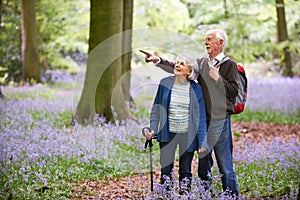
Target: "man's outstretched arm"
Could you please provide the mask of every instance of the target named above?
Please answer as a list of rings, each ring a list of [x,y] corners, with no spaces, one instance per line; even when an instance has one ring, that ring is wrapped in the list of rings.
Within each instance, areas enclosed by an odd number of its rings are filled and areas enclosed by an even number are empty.
[[[141,50],[139,51],[145,54],[145,62],[149,63],[150,62],[154,63],[157,67],[159,67],[165,71],[169,73],[174,73],[174,68],[176,63],[172,61],[167,60],[155,55],[150,53],[143,50]]]

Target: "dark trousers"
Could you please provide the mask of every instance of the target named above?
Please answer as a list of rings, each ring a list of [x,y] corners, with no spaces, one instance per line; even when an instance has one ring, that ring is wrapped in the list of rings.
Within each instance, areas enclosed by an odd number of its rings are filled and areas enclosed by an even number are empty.
[[[169,177],[171,181],[172,178],[171,175],[174,165],[175,153],[177,146],[178,144],[179,146],[179,180],[181,184],[185,179],[189,182],[191,181],[192,177],[191,169],[191,165],[194,153],[195,152],[187,152],[188,146],[187,138],[188,134],[186,133],[177,133],[179,134],[170,133],[170,141],[168,142],[160,142],[160,153],[161,175],[161,184],[165,184],[165,177]]]

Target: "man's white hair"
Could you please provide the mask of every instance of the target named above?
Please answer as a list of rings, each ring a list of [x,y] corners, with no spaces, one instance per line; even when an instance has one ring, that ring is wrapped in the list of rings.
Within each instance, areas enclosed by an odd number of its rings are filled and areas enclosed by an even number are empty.
[[[214,33],[215,34],[217,39],[220,40],[220,39],[224,41],[222,46],[223,50],[224,50],[227,44],[228,38],[228,37],[225,31],[220,29],[210,29],[212,30],[208,30],[206,33],[206,37],[208,34]]]

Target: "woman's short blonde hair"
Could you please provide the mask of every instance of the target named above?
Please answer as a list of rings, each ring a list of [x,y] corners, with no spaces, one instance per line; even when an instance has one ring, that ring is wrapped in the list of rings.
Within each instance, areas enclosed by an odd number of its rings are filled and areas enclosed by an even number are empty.
[[[190,56],[185,54],[181,54],[177,56],[176,61],[180,60],[184,61],[184,64],[188,66],[190,66],[191,70],[191,72],[189,76],[188,77],[189,80],[196,80],[198,77],[198,73],[199,69],[198,67],[197,60]]]

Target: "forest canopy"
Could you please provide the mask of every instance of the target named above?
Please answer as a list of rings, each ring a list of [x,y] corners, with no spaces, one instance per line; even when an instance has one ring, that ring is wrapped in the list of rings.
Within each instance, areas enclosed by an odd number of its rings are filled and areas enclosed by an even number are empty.
[[[164,1],[156,0],[147,1],[135,0],[133,14],[133,29],[151,27],[158,27],[186,34],[202,46],[205,32],[208,28],[224,28],[228,33],[230,42],[227,47],[226,51],[228,55],[245,64],[257,62],[263,60],[273,72],[282,73],[281,63],[284,58],[284,48],[288,47],[292,55],[293,69],[296,75],[300,74],[299,52],[300,46],[299,38],[300,32],[300,16],[298,12],[300,8],[300,2],[296,0],[284,0],[285,14],[289,40],[277,44],[278,36],[276,25],[276,4],[274,0],[260,0],[250,1],[246,0],[236,1],[219,1],[213,0],[209,1],[183,0],[168,0]],[[61,69],[76,73],[87,57],[89,33],[90,2],[86,0],[67,1],[63,0],[52,1],[48,0],[35,1],[36,13],[37,33],[39,60],[45,80],[47,70]],[[2,85],[11,82],[20,82],[22,70],[21,39],[21,14],[20,7],[21,1],[2,0],[1,12],[0,53],[0,81]]]

